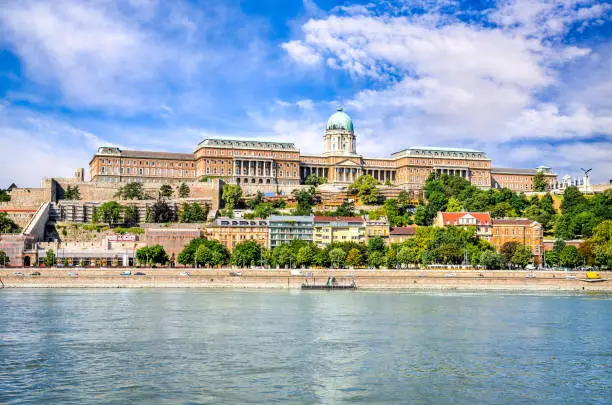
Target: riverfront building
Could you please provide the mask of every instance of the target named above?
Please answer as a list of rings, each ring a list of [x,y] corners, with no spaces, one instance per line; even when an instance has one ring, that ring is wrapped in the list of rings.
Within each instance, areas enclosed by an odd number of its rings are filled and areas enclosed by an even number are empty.
[[[366,238],[365,225],[365,220],[361,217],[341,217],[319,216],[314,216],[314,223],[313,241],[320,247],[324,247],[335,242],[348,242],[365,243]]]
[[[236,244],[247,241],[254,241],[262,247],[268,247],[269,229],[269,224],[268,220],[257,219],[247,220],[247,219],[219,217],[206,227],[206,238],[217,240],[231,251]]]
[[[273,248],[282,244],[288,244],[295,240],[302,240],[309,243],[313,242],[313,230],[314,216],[273,216],[275,215],[269,217],[269,247]]]
[[[438,212],[434,219],[433,226],[441,227],[448,226],[456,226],[467,227],[471,226],[476,228],[476,235],[480,238],[487,240],[490,240],[492,233],[492,222],[490,214],[487,212]]]
[[[532,251],[533,256],[538,258],[540,262],[544,251],[543,240],[543,229],[541,223],[524,218],[506,218],[502,219],[494,219],[493,222],[492,236],[490,241],[498,251],[502,247],[504,243],[514,241],[518,242],[523,245],[529,247]]]
[[[413,226],[397,227],[390,230],[390,235],[389,239],[390,244],[397,243],[401,243],[406,241],[411,238],[414,238],[416,234],[416,226],[412,225]]]
[[[227,183],[255,185],[262,189],[287,191],[303,183],[309,175],[314,174],[324,177],[328,183],[349,184],[362,175],[369,174],[381,182],[387,182],[408,189],[421,189],[430,173],[445,174],[463,177],[479,188],[496,188],[507,187],[515,191],[533,191],[533,176],[539,171],[544,172],[546,180],[553,184],[557,178],[550,168],[542,166],[536,169],[505,169],[492,167],[492,162],[485,152],[474,149],[418,146],[408,147],[393,153],[388,157],[370,157],[359,154],[357,148],[357,138],[351,118],[339,107],[327,122],[322,141],[323,149],[321,155],[302,154],[293,143],[250,140],[206,139],[197,145],[193,153],[178,153],[125,150],[115,147],[100,147],[90,162],[90,177],[93,182],[118,183],[131,181],[152,182],[165,182],[195,180],[205,176],[218,178]]]

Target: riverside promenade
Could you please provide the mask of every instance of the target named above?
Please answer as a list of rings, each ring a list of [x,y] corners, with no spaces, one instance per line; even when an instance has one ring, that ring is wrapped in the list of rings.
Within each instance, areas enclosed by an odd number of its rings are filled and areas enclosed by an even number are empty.
[[[86,269],[73,268],[69,269],[8,268],[0,270],[0,288],[196,288],[247,288],[300,289],[303,283],[324,284],[329,277],[335,277],[339,283],[348,283],[354,279],[358,290],[402,290],[531,291],[605,292],[612,293],[612,272],[599,272],[604,281],[594,282],[585,282],[585,272],[521,271],[435,270],[370,270],[364,269],[354,270],[312,269],[300,270],[302,275],[292,274],[291,270],[263,269],[254,270],[236,269],[192,269],[186,268],[164,269],[144,268]],[[133,274],[128,276],[119,275],[124,270],[130,270]],[[133,275],[139,271],[146,275]],[[34,272],[40,272],[40,275],[30,275]],[[180,275],[186,271],[190,275]],[[20,271],[25,275],[17,275]]]

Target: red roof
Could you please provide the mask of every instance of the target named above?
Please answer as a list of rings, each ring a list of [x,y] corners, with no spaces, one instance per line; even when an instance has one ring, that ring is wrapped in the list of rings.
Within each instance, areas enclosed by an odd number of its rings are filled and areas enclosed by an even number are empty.
[[[408,226],[404,227],[396,227],[392,229],[391,228],[390,235],[415,235],[416,233],[416,227],[414,226]]]
[[[537,222],[529,219],[523,218],[506,218],[502,219],[494,219],[493,221],[493,225],[521,225],[528,226],[535,222]]]
[[[338,222],[357,222],[362,223],[364,218],[360,217],[345,217],[323,216],[314,216],[314,221],[317,222],[329,222],[333,221]]]
[[[460,225],[460,218],[469,215],[475,218],[479,225],[493,224],[489,213],[485,212],[441,212],[443,223],[445,225]]]

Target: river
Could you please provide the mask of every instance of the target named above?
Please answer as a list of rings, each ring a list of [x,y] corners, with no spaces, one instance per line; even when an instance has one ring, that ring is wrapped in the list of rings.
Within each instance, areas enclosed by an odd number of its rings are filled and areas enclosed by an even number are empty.
[[[0,403],[17,404],[271,404],[609,404],[612,399],[612,295],[579,295],[476,293],[349,292],[253,290],[167,289],[0,289]]]

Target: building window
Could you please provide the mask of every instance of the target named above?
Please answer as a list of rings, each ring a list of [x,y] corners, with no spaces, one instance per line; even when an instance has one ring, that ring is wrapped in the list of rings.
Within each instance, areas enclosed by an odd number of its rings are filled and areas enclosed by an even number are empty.
[[[139,175],[142,175],[143,173],[143,169],[141,168],[139,168]]]

